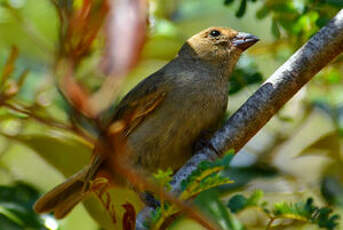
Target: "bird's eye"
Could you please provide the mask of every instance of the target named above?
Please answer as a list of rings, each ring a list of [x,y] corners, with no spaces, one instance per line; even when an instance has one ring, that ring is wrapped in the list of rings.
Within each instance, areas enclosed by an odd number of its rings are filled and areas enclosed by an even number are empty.
[[[210,33],[211,36],[214,37],[218,37],[221,33],[217,30],[212,30]]]

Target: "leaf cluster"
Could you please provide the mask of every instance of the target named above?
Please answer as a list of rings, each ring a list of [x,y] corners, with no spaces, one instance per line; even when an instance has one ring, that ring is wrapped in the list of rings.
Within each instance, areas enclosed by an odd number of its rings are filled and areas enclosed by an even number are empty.
[[[12,230],[27,229],[29,228],[34,229],[46,230],[48,229],[44,226],[43,219],[32,210],[32,206],[35,201],[39,196],[39,192],[37,190],[26,184],[18,181],[15,185],[11,186],[0,186],[0,229]]]
[[[272,16],[272,22],[271,31],[275,38],[280,38],[284,31],[288,37],[297,37],[293,41],[299,45],[301,44],[316,32],[330,20],[343,6],[342,1],[336,0],[327,0],[329,1],[322,0],[318,1],[312,0],[299,1],[291,0],[265,0],[260,8],[256,13],[257,19],[263,19],[268,16]],[[246,12],[248,2],[254,3],[257,0],[241,0],[240,5],[236,12],[236,17],[243,17]],[[223,4],[227,5],[232,4],[235,0],[225,0]],[[288,22],[292,21],[292,23]]]
[[[233,157],[233,153],[229,151],[224,157],[213,162],[205,161],[199,164],[196,170],[192,172],[192,174],[181,183],[182,191],[178,198],[182,201],[186,201],[202,192],[218,186],[234,182],[225,177],[220,174],[221,171],[228,166]],[[152,229],[158,229],[164,223],[166,219],[180,212],[180,210],[173,204],[165,203],[163,202],[160,207],[156,209],[152,212],[151,225],[153,226]],[[159,171],[159,173],[155,175],[155,179],[157,176],[161,181],[166,182],[171,180],[170,174],[168,171],[166,172]],[[162,184],[167,188],[171,185]]]
[[[228,201],[227,205],[233,213],[237,213],[251,207],[256,207],[267,215],[270,219],[268,227],[272,227],[272,223],[277,219],[290,219],[296,221],[300,221],[306,223],[311,223],[323,228],[330,230],[335,229],[338,225],[337,221],[340,217],[336,214],[332,214],[332,209],[325,207],[319,207],[315,206],[313,198],[309,198],[305,201],[300,201],[295,203],[285,202],[281,202],[273,204],[271,208],[267,208],[267,203],[262,201],[263,195],[263,191],[258,190],[248,197],[238,194],[234,196]]]

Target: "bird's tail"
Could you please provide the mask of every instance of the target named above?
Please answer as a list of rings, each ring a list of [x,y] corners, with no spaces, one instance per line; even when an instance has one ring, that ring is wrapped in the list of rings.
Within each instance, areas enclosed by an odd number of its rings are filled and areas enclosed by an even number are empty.
[[[87,175],[88,168],[85,168],[66,180],[66,181],[56,187],[38,199],[34,205],[34,210],[38,213],[42,213],[53,212],[55,217],[58,219],[62,218],[66,215],[84,198],[85,194],[83,190]]]

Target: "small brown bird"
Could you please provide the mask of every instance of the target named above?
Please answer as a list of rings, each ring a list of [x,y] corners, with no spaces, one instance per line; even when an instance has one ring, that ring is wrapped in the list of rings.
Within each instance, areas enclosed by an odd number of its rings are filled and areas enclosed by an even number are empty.
[[[131,119],[125,130],[127,141],[126,145],[130,148],[130,155],[129,160],[132,167],[147,174],[151,174],[157,170],[170,168],[177,171],[192,155],[194,144],[197,139],[201,138],[205,134],[212,134],[218,127],[226,111],[228,99],[228,81],[234,67],[242,52],[258,41],[257,37],[247,33],[238,32],[230,28],[216,27],[211,27],[191,37],[182,47],[176,57],[162,68],[141,82],[126,95],[118,105],[114,114],[113,122],[121,120],[130,114],[138,111],[139,115]],[[106,160],[100,155],[96,155],[90,165],[44,195],[35,203],[34,210],[39,213],[53,212],[56,218],[63,218],[78,203],[84,198],[88,191],[84,189],[93,180],[99,176],[98,172],[106,167]]]

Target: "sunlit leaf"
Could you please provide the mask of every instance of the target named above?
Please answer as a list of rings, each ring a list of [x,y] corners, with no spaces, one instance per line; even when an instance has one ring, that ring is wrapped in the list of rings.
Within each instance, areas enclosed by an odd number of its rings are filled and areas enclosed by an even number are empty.
[[[52,133],[49,135],[39,135],[35,134],[31,135],[19,135],[15,137],[15,141],[16,140],[31,148],[50,164],[56,168],[66,176],[71,176],[77,171],[84,167],[88,164],[90,155],[92,151],[91,146],[83,142],[77,138],[72,137],[61,133]]]
[[[237,12],[236,13],[236,17],[242,17],[245,13],[247,5],[247,0],[241,0],[240,6]]]

